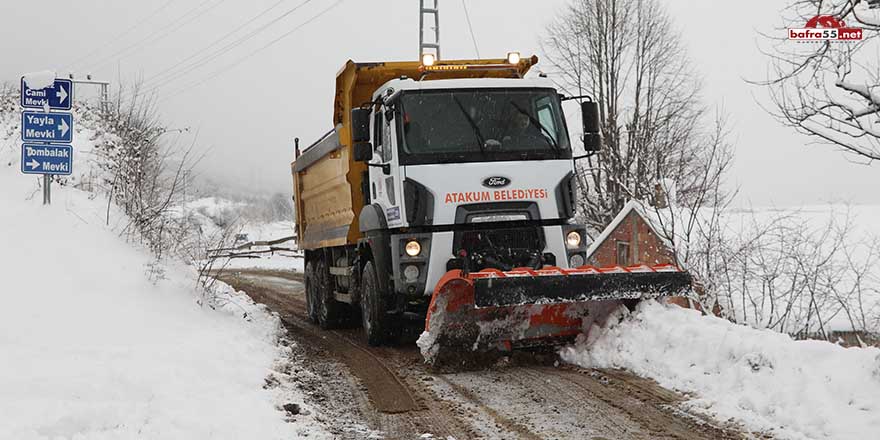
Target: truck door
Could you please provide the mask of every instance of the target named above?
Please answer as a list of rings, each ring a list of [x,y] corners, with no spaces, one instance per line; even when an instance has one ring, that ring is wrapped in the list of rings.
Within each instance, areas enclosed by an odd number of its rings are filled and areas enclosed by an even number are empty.
[[[370,163],[374,165],[369,167],[371,196],[374,204],[380,205],[384,212],[389,227],[398,227],[403,226],[402,209],[402,191],[400,169],[398,165],[397,142],[394,132],[394,121],[386,116],[386,111],[389,116],[393,114],[388,107],[382,106],[375,114],[372,122],[374,138],[374,155]]]

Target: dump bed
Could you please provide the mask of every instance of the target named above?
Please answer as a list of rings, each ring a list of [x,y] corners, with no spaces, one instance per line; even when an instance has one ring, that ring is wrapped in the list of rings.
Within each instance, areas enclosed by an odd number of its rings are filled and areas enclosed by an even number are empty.
[[[333,120],[333,129],[302,152],[291,165],[292,169],[297,229],[300,249],[309,250],[357,243],[361,235],[358,224],[358,217],[364,204],[361,187],[366,177],[367,165],[354,160],[351,145],[351,110],[371,101],[373,93],[387,81],[404,76],[423,80],[461,78],[491,78],[522,77],[537,61],[537,57],[522,58],[518,65],[509,65],[502,59],[442,61],[431,67],[422,66],[419,62],[390,62],[356,63],[349,60],[337,75]]]

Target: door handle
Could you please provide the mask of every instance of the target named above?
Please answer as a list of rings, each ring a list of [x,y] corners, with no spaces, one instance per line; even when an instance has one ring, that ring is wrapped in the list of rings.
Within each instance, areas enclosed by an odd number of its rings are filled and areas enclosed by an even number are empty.
[[[371,163],[367,165],[371,167],[381,168],[382,171],[384,175],[390,175],[391,173],[391,167],[389,163],[383,164],[373,164]]]

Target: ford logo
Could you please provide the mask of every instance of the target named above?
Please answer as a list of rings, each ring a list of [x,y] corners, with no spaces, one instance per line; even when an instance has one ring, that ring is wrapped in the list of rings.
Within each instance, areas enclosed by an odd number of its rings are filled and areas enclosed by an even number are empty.
[[[504,187],[510,184],[511,180],[508,178],[500,176],[492,176],[484,179],[482,183],[484,187],[495,188]]]

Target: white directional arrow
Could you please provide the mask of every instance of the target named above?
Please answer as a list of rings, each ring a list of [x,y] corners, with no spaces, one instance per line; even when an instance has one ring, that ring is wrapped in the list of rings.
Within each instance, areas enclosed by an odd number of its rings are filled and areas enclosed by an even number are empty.
[[[32,160],[30,162],[26,162],[26,165],[30,167],[33,170],[39,167],[40,163],[34,159],[30,159]]]
[[[59,104],[63,104],[66,99],[68,98],[68,94],[63,85],[64,84],[59,84],[59,91],[56,92],[56,95],[59,99]]]
[[[69,126],[66,122],[64,118],[61,118],[61,125],[58,126],[58,128],[61,132],[61,136],[64,137],[69,130]]]

